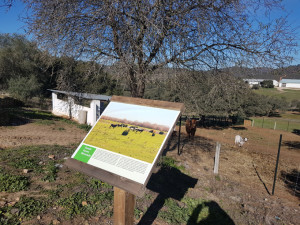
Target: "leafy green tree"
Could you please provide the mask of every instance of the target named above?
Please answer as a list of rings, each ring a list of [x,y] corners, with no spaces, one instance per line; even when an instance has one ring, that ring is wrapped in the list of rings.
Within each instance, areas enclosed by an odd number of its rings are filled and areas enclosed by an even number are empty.
[[[237,79],[227,74],[220,74],[214,75],[207,73],[192,73],[186,74],[178,75],[174,87],[177,91],[179,96],[180,101],[184,102],[187,109],[193,114],[208,116],[220,116],[224,117],[235,116],[243,116],[243,110],[241,106],[244,101],[245,96],[249,89],[247,85],[241,79]]]
[[[41,86],[36,77],[36,76],[33,75],[29,77],[19,77],[11,78],[8,82],[8,90],[11,95],[17,99],[21,100],[25,102],[29,99],[40,94]]]
[[[51,69],[47,66],[47,62],[50,58],[49,54],[38,49],[37,44],[28,40],[22,35],[16,35],[0,34],[0,86],[2,89],[14,90],[14,94],[16,93],[15,90],[16,87],[11,80],[17,81],[17,79],[21,79],[21,77],[23,81],[34,82],[39,83],[40,91],[34,92],[40,96],[47,94],[47,89],[56,86],[55,79],[52,75]],[[35,90],[36,86],[35,84],[34,88]],[[14,88],[12,89],[12,85]]]
[[[257,90],[261,87],[260,86],[259,84],[254,84],[252,87],[252,89]]]
[[[274,88],[273,81],[271,80],[265,80],[260,83],[261,85],[261,87],[266,88]]]
[[[63,57],[57,58],[53,65],[57,79],[57,88],[61,90],[67,91],[84,92],[98,94],[103,94],[112,95],[114,94],[119,95],[123,93],[117,81],[111,77],[108,73],[104,72],[103,67],[95,62],[78,61],[71,57]]]

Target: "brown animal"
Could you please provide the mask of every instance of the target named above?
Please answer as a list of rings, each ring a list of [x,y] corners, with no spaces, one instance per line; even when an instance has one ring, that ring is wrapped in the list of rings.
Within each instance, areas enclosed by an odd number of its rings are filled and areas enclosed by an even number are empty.
[[[188,135],[189,139],[191,137],[194,137],[197,127],[197,123],[196,119],[187,119],[186,122],[186,131]]]

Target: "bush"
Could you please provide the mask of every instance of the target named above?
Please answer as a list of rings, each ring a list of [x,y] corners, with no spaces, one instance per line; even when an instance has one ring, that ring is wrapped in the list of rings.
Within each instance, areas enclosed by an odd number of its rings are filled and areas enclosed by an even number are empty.
[[[261,87],[257,84],[254,84],[252,87],[252,89],[257,90]]]
[[[14,97],[18,99],[26,102],[28,99],[33,97],[39,95],[41,87],[36,77],[34,76],[28,77],[30,78],[25,77],[11,78],[8,82],[8,90],[10,94]]]
[[[261,87],[266,88],[274,88],[273,81],[271,80],[265,80],[260,83],[261,85]]]

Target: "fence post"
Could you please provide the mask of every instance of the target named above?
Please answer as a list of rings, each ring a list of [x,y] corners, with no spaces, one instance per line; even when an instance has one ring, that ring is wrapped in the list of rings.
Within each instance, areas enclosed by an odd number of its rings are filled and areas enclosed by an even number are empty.
[[[282,134],[280,134],[280,138],[279,142],[278,151],[276,163],[274,178],[273,186],[272,191],[272,195],[274,195],[275,186],[277,173],[278,166],[280,153],[280,150],[282,138]]]
[[[289,122],[288,120],[287,132],[289,129]]]
[[[214,174],[218,174],[219,159],[221,145],[218,141],[216,147],[215,159],[214,170]]]
[[[254,127],[254,124],[255,120],[253,119],[252,123],[252,127]]]
[[[262,128],[263,128],[264,122],[264,118],[263,116]]]
[[[276,130],[276,122],[275,120],[274,126],[274,130]]]
[[[178,139],[178,155],[182,154],[180,152],[180,146],[181,132],[181,128],[182,116],[180,116],[179,123]]]

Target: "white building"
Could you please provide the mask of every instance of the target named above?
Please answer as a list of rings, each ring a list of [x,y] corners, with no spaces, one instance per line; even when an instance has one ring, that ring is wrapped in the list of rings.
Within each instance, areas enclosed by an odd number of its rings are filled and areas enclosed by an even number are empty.
[[[243,78],[244,82],[248,83],[251,88],[253,85],[257,85],[261,86],[260,83],[266,80],[270,80],[268,79],[244,79]],[[275,80],[271,80],[273,81],[273,85],[276,87],[278,87],[279,82]]]
[[[104,102],[108,102],[111,98],[110,96],[91,94],[86,93],[68,92],[56,90],[50,90],[52,93],[52,112],[54,115],[66,117],[73,119],[81,123],[86,123],[90,125],[94,125],[100,116],[104,109]],[[83,102],[83,100],[88,101],[90,105],[85,106],[77,102]]]
[[[298,79],[282,79],[279,83],[279,87],[286,88],[300,88],[300,80]]]

